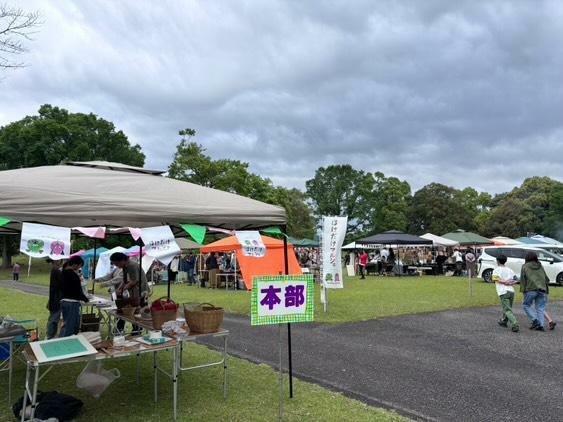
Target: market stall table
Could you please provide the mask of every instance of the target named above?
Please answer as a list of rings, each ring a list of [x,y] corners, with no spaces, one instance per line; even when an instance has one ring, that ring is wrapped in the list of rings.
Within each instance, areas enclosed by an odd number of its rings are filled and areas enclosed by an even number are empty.
[[[178,371],[186,371],[223,365],[223,394],[226,399],[228,392],[228,378],[227,355],[227,342],[230,331],[220,328],[217,332],[201,334],[191,332],[186,335],[169,335],[179,342],[179,352],[177,355]],[[187,367],[182,367],[184,343],[198,341],[196,340],[206,338],[223,338],[223,348],[222,357],[220,360],[204,364]],[[106,309],[108,316],[110,328],[110,333],[114,325],[113,321],[120,319],[140,327],[146,331],[151,331],[155,329],[151,319],[142,319],[119,314],[116,309]]]
[[[41,362],[36,356],[30,345],[27,345],[23,351],[23,355],[26,362],[26,375],[24,396],[22,411],[21,421],[30,420],[34,420],[35,413],[37,405],[37,395],[39,383],[51,370],[55,366],[76,363],[86,363],[92,360],[103,360],[137,356],[147,353],[153,353],[154,391],[154,401],[157,402],[158,388],[158,374],[159,372],[169,377],[172,381],[173,395],[173,410],[174,420],[176,420],[177,414],[178,371],[179,367],[177,363],[178,347],[178,343],[174,338],[165,343],[156,345],[148,345],[140,343],[136,347],[125,349],[114,349],[111,347],[102,348],[94,355],[89,355],[47,362]],[[157,352],[171,350],[173,354],[171,374],[167,372],[158,366]],[[25,419],[25,409],[29,402],[31,409],[30,419]],[[40,376],[40,368],[47,365],[47,369]]]

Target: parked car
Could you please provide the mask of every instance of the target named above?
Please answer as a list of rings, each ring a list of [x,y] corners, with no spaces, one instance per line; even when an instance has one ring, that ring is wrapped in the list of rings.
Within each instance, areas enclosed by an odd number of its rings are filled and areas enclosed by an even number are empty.
[[[544,244],[530,244],[532,245],[527,245],[525,246],[530,247],[542,249],[550,252],[557,255],[563,256],[563,247],[554,245]]]
[[[542,248],[527,246],[493,246],[489,247],[484,247],[481,255],[478,260],[479,264],[479,275],[484,281],[488,283],[492,282],[492,276],[493,270],[497,267],[496,258],[503,253],[507,258],[506,266],[510,268],[519,276],[520,276],[522,266],[525,262],[525,257],[527,253],[532,251],[536,253],[546,272],[551,284],[557,284],[563,287],[563,257]]]

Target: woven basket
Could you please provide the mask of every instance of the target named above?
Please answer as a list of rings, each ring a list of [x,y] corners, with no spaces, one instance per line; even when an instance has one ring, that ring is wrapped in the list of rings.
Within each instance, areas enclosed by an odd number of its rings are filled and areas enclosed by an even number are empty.
[[[137,308],[132,306],[126,306],[122,308],[121,309],[121,314],[129,318],[133,318],[134,315]]]
[[[188,326],[190,330],[190,332],[203,334],[217,332],[222,324],[224,315],[224,309],[208,303],[204,303],[195,307],[189,307],[184,304],[184,315]]]
[[[176,320],[177,316],[177,310],[151,310],[153,329],[160,330],[162,326],[165,322],[172,321]]]

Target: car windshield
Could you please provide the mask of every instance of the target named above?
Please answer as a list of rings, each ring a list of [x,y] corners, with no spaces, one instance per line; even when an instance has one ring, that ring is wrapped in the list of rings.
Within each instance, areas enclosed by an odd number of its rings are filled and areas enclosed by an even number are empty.
[[[562,261],[560,256],[551,252],[544,250],[539,250],[535,252],[537,252],[538,258],[541,261],[547,261],[560,262]]]

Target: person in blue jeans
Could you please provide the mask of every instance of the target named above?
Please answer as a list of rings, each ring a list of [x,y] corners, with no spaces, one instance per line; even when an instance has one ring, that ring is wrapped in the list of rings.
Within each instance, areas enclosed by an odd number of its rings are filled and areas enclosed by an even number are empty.
[[[525,263],[522,267],[520,281],[520,291],[524,294],[523,308],[531,323],[530,329],[541,331],[545,331],[545,312],[548,300],[548,288],[549,280],[535,252],[530,251],[526,254]]]
[[[78,256],[73,256],[63,266],[61,287],[62,291],[61,308],[64,325],[59,337],[67,337],[78,333],[80,329],[81,311],[81,302],[88,302],[89,300],[84,294],[82,289],[81,282],[78,271],[84,264],[83,260]]]

